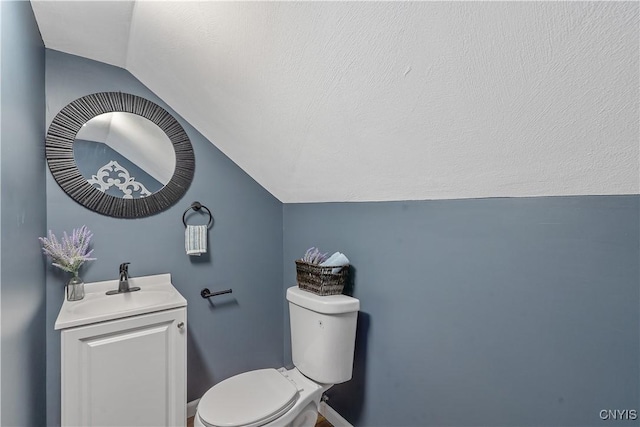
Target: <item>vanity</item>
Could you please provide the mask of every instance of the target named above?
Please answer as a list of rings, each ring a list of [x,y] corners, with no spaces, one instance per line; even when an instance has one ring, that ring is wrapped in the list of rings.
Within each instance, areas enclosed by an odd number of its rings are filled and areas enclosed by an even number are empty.
[[[106,296],[107,291],[118,289],[118,279],[85,284],[85,298],[79,301],[71,302],[65,300],[55,323],[55,330],[61,330],[61,397],[62,403],[61,426],[186,426],[186,342],[187,336],[186,313],[187,300],[172,286],[170,273],[129,279],[130,285],[140,287],[139,291]]]

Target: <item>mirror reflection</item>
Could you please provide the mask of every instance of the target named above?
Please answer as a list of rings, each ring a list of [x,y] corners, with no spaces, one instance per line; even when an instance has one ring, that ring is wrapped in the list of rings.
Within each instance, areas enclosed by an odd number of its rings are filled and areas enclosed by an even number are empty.
[[[166,134],[156,124],[145,118],[136,114],[124,112],[108,112],[94,117],[81,127],[73,144],[73,153],[77,168],[90,185],[99,190],[113,196],[126,199],[146,197],[162,189],[172,178],[176,164],[176,156],[172,143]]]

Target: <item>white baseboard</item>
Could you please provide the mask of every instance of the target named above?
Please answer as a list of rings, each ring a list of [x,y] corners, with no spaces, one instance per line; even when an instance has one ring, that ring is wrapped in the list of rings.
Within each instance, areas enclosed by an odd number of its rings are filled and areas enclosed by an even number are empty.
[[[195,416],[197,407],[198,404],[200,399],[197,399],[187,403],[187,418],[191,418],[191,417]]]
[[[351,424],[332,408],[325,402],[320,402],[319,409],[319,413],[323,416],[335,427],[353,427]]]

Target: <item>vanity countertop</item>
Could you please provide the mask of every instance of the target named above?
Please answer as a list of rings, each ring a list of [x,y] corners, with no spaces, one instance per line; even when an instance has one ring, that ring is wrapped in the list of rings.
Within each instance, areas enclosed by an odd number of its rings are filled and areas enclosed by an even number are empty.
[[[134,287],[141,287],[139,291],[113,295],[106,295],[107,291],[118,289],[119,280],[113,280],[89,283],[85,283],[85,297],[79,301],[69,301],[65,299],[55,323],[55,330],[63,329],[154,312],[187,306],[187,301],[175,288],[171,282],[171,275],[168,273],[155,275],[129,278],[129,286]]]

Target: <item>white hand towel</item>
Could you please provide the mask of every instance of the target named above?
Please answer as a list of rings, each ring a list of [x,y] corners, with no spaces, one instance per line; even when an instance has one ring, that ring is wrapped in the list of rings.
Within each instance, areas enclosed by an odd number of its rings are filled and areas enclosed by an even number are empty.
[[[202,254],[207,252],[207,225],[187,225],[185,232],[185,249],[187,255],[195,256],[199,256]]]
[[[340,271],[343,266],[349,265],[349,261],[347,257],[343,254],[339,252],[335,252],[335,253],[331,255],[328,259],[320,264],[320,266],[324,266],[339,267],[332,269],[332,274],[336,274]]]

